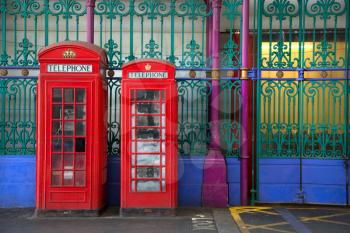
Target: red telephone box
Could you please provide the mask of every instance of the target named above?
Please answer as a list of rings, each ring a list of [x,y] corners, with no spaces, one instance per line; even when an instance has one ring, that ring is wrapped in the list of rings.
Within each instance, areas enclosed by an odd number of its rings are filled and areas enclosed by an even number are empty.
[[[175,67],[170,63],[152,59],[143,59],[125,64],[122,68],[122,81],[121,128],[121,143],[121,213],[127,214],[136,209],[169,209],[171,210],[177,206],[177,112],[177,90],[175,80]]]
[[[105,70],[107,66],[107,59],[104,50],[97,46],[84,42],[63,42],[55,44],[43,49],[39,52],[40,72],[37,90],[37,172],[36,205],[37,211],[42,212],[50,210],[89,210],[96,211],[103,207],[105,202],[105,195],[107,156],[107,121],[106,117],[107,95],[107,87],[105,77]]]

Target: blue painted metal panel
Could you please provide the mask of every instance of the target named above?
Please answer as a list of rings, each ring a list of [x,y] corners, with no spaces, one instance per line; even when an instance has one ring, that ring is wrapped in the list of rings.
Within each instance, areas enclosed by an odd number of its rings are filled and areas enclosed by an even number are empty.
[[[240,203],[240,160],[237,159],[239,158],[232,158],[228,157],[226,158],[227,170],[227,177],[229,188],[229,205],[239,205]]]
[[[120,204],[120,159],[115,157],[113,158],[108,158],[107,177],[107,204],[111,206],[119,206]]]
[[[299,202],[298,198],[300,178],[299,172],[300,164],[298,159],[271,159],[259,158],[259,180],[258,201],[265,203],[295,203]]]
[[[330,160],[308,159],[303,159],[303,188],[305,195],[305,203],[330,204],[346,204],[346,174],[344,160]]]
[[[0,208],[35,207],[35,173],[36,169],[35,156],[31,155],[22,155],[18,156],[0,156]]]
[[[202,202],[202,190],[203,172],[203,168],[205,156],[180,156],[178,162],[178,176],[179,180],[178,185],[178,200],[179,206],[201,206]]]

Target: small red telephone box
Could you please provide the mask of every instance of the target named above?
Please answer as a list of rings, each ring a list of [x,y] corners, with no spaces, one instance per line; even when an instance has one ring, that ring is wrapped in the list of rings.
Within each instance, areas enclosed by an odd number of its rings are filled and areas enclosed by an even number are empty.
[[[175,67],[170,63],[152,59],[143,59],[125,64],[122,68],[122,81],[121,128],[121,146],[121,213],[133,213],[134,209],[169,209],[174,209],[177,205],[177,106],[177,92],[175,80]]]
[[[104,50],[97,46],[84,42],[61,42],[43,49],[39,52],[40,72],[37,90],[37,142],[36,205],[37,211],[42,212],[50,210],[88,210],[97,211],[105,205],[105,189],[107,173],[107,141],[106,137],[107,131],[107,108],[107,87],[105,77],[105,70],[107,66],[107,58]]]

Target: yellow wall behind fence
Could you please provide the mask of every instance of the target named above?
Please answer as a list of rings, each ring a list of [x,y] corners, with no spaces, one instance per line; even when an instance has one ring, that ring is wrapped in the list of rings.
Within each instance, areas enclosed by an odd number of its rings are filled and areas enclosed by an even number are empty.
[[[261,81],[260,108],[260,123],[279,123],[298,126],[299,122],[299,114],[301,113],[302,119],[305,131],[309,132],[311,130],[305,125],[316,124],[320,127],[325,126],[330,134],[332,125],[338,125],[337,130],[339,134],[345,130],[339,127],[345,124],[346,116],[345,117],[346,103],[346,81],[303,81],[302,84],[295,81],[280,81]],[[342,71],[335,71],[331,72],[327,71],[327,78],[346,78],[346,72]],[[337,49],[336,58],[345,57],[345,42],[337,43]],[[310,58],[312,61],[312,42],[306,42],[304,48],[305,59]],[[322,78],[320,71],[309,71],[305,73],[305,78]],[[292,58],[297,58],[299,51],[299,42],[292,42]],[[283,72],[283,78],[298,78],[298,72],[296,71]],[[269,42],[264,42],[262,48],[262,56],[268,58],[269,50]],[[276,71],[266,71],[262,73],[262,78],[276,78]],[[299,97],[301,85],[303,85],[301,98]],[[348,103],[350,102],[350,98],[348,95]],[[296,132],[297,128],[291,131]],[[319,133],[321,128],[318,128]]]

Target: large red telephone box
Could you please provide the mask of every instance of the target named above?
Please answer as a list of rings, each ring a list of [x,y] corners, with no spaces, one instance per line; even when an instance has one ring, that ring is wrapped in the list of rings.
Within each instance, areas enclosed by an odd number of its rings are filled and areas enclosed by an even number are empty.
[[[37,172],[36,205],[37,211],[42,212],[50,210],[100,210],[105,204],[105,195],[107,155],[107,141],[106,137],[107,123],[106,115],[107,97],[107,87],[105,77],[105,70],[107,66],[107,58],[104,50],[97,46],[84,42],[61,42],[43,49],[39,52],[40,72],[37,90]]]
[[[170,63],[152,59],[144,59],[125,64],[122,68],[122,81],[121,128],[121,143],[121,214],[132,212],[136,209],[166,209],[173,210],[177,205],[177,111],[177,92],[175,80],[175,67]]]

